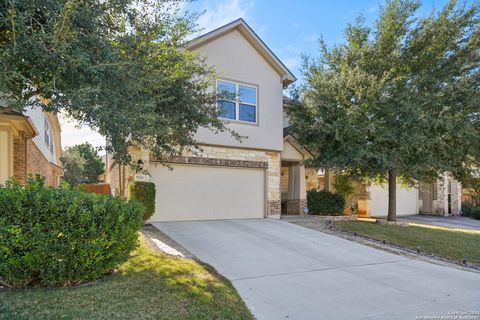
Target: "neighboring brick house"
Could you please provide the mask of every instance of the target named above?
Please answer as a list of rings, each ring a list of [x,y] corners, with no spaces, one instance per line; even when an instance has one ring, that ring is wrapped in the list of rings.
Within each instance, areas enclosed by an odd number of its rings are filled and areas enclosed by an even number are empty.
[[[60,162],[61,150],[60,127],[57,116],[51,113],[43,112],[40,107],[28,107],[23,114],[7,107],[4,103],[0,101],[0,185],[13,176],[19,183],[25,184],[28,174],[38,174],[44,177],[47,185],[53,186],[57,186],[63,173]]]

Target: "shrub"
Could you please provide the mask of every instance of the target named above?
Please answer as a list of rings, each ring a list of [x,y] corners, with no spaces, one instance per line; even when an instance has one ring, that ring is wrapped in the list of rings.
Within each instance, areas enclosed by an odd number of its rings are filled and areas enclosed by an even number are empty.
[[[335,181],[335,187],[336,193],[343,195],[346,198],[354,192],[355,188],[354,180],[350,176],[344,175],[337,175]]]
[[[342,215],[345,205],[345,198],[340,194],[334,193],[327,191],[321,191],[311,190],[307,192],[307,203],[309,210],[311,214],[330,215]]]
[[[120,198],[81,191],[64,185],[59,188],[45,187],[42,178],[29,178],[26,188],[10,180],[5,186],[0,186],[0,282],[5,285],[18,287],[37,286],[60,286],[73,285],[98,278],[127,260],[132,250],[136,247],[144,209],[140,203],[135,202],[125,203]]]
[[[473,206],[468,202],[463,202],[461,206],[461,210],[463,215],[468,216],[470,216],[471,212]]]
[[[469,217],[473,217],[472,218],[480,220],[480,207],[473,207],[475,208],[471,208],[470,212]]]
[[[155,211],[155,184],[151,182],[134,181],[129,183],[129,199],[136,200],[142,203],[145,207],[144,220],[148,219],[152,216]]]

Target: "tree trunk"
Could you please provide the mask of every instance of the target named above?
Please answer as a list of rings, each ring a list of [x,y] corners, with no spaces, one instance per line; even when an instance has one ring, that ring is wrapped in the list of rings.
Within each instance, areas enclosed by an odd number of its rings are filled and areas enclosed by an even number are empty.
[[[392,170],[388,170],[388,188],[389,192],[388,197],[388,213],[387,220],[390,221],[396,221],[396,172]]]

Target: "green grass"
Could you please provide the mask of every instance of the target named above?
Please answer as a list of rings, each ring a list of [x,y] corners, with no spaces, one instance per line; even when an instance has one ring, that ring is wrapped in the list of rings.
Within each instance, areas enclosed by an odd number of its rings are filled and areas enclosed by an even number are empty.
[[[231,284],[209,267],[190,259],[176,258],[154,251],[146,241],[142,240],[140,246],[133,254],[129,261],[122,265],[118,274],[106,277],[97,283],[71,288],[39,289],[0,289],[0,319],[190,319],[194,320],[205,319],[252,319],[252,316]]]
[[[370,222],[360,221],[340,221],[334,224],[340,230],[361,235],[380,240],[385,240],[390,243],[416,250],[419,245],[423,252],[455,260],[463,260],[466,256],[468,263],[480,265],[480,234],[473,232],[454,230],[448,230],[444,228],[409,226],[407,227],[382,225]]]

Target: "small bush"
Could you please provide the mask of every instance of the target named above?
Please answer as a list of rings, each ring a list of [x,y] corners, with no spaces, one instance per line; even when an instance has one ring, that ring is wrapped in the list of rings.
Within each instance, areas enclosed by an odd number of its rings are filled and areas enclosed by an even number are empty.
[[[480,220],[480,207],[473,207],[475,208],[471,208],[470,212],[469,217],[473,217],[472,218]]]
[[[138,202],[125,203],[120,198],[81,191],[65,185],[59,188],[45,187],[42,178],[30,178],[25,188],[11,180],[4,186],[0,186],[0,282],[5,285],[18,287],[39,286],[60,286],[73,285],[98,278],[127,260],[131,252],[137,245],[138,231],[143,222],[144,207]]]
[[[343,215],[345,204],[345,198],[340,194],[334,193],[327,191],[322,190],[322,191],[311,190],[307,192],[307,203],[309,210],[311,214],[330,215]]]
[[[463,215],[468,216],[471,214],[471,211],[473,207],[470,203],[466,202],[463,202],[461,206],[461,210]]]
[[[155,184],[151,182],[134,181],[129,183],[129,199],[137,200],[143,204],[145,208],[144,219],[145,220],[149,219],[155,212]]]

